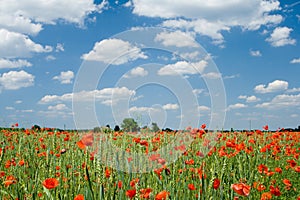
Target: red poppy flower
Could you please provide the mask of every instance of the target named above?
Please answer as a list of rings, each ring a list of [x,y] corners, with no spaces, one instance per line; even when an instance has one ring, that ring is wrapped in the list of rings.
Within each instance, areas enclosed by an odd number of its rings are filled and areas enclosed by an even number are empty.
[[[292,185],[289,179],[283,179],[283,183],[287,186],[289,187],[292,186]]]
[[[140,192],[140,197],[145,199],[149,199],[150,198],[150,194],[152,191],[152,189],[150,188],[144,188],[146,189],[141,189]]]
[[[126,196],[130,197],[128,198],[133,198],[136,194],[136,190],[134,189],[130,189],[132,190],[127,190],[126,192]]]
[[[59,181],[57,179],[53,178],[48,178],[44,180],[43,183],[42,183],[45,188],[50,189],[56,188],[59,184]]]
[[[262,194],[260,200],[271,200],[272,198],[272,194],[270,192],[266,192]]]
[[[220,180],[217,178],[215,178],[213,183],[213,187],[216,191],[219,187],[220,185]]]
[[[191,190],[196,190],[196,188],[195,188],[194,184],[188,184],[188,189]]]
[[[130,181],[130,185],[131,187],[135,187],[136,183],[140,182],[139,181],[139,180],[140,179],[136,178]]]
[[[10,175],[8,176],[7,176],[5,181],[3,182],[6,187],[7,187],[13,184],[17,183],[17,181],[15,177],[11,175]]]
[[[203,129],[207,128],[206,127],[206,124],[202,124],[201,127]]]
[[[110,177],[111,173],[109,169],[107,167],[105,170],[105,177],[108,178]]]
[[[187,165],[193,165],[194,164],[194,160],[192,159],[188,160],[186,160],[185,163]]]
[[[84,196],[81,194],[77,194],[79,195],[75,196],[74,200],[84,200]]]
[[[86,146],[92,146],[93,142],[94,142],[94,138],[93,133],[88,133],[90,134],[83,135],[82,140],[81,138],[82,143]]]
[[[298,164],[293,160],[288,160],[286,161],[290,164],[290,168],[291,166],[292,168],[296,166]]]
[[[77,146],[81,149],[85,149],[86,146],[84,144],[81,140],[77,142]]]
[[[278,167],[276,167],[275,170],[275,172],[280,173],[282,173],[282,169]]]
[[[280,190],[278,186],[274,187],[272,184],[270,187],[270,191],[273,195],[278,196],[282,195],[281,194]]]
[[[4,171],[0,171],[0,178],[4,177],[5,176],[5,172]]]
[[[258,192],[259,191],[262,191],[266,189],[266,188],[263,184],[259,184],[257,187]]]
[[[263,125],[263,129],[267,131],[268,129],[269,131],[269,129],[268,125],[265,125],[264,127]]]
[[[267,173],[268,171],[268,167],[266,165],[262,164],[260,164],[260,166],[259,164],[257,168],[259,173]]]
[[[121,189],[123,184],[122,181],[118,181],[118,188]]]
[[[155,200],[166,200],[168,195],[170,194],[170,193],[164,190],[160,192],[155,196]]]
[[[235,184],[232,184],[231,187],[236,193],[242,196],[248,196],[250,193],[251,186],[247,185],[243,183],[239,183]]]

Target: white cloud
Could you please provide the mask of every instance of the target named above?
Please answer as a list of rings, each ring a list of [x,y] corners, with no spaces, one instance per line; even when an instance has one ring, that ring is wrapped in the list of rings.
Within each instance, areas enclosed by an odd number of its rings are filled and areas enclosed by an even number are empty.
[[[60,81],[61,84],[71,84],[72,82],[73,77],[74,79],[74,74],[73,72],[69,70],[70,71],[62,72],[61,72],[59,76],[52,77],[54,78],[52,79],[56,80]]]
[[[226,79],[232,79],[240,77],[240,74],[236,74],[232,75],[228,75],[223,77],[224,81]]]
[[[0,57],[9,58],[24,57],[28,57],[33,53],[39,53],[48,52],[52,51],[52,47],[48,46],[43,47],[42,45],[34,43],[31,39],[24,35],[19,33],[13,32],[8,31],[4,29],[0,29],[0,39],[1,37],[0,44]]]
[[[58,104],[54,106],[48,106],[48,110],[59,111],[68,110],[68,107],[64,104]]]
[[[161,107],[165,110],[175,110],[179,109],[179,105],[177,104],[166,104]]]
[[[229,105],[227,109],[227,110],[238,109],[249,107],[246,105],[241,103],[237,103],[235,104]]]
[[[250,50],[249,52],[251,56],[258,57],[262,56],[261,52],[258,50]]]
[[[296,64],[300,63],[300,58],[295,59],[297,58],[294,59],[289,62],[292,64]]]
[[[10,106],[5,107],[6,110],[15,110],[15,108]]]
[[[215,79],[222,78],[222,75],[220,73],[212,72],[208,72],[210,73],[203,74],[202,77],[210,79]]]
[[[197,42],[195,40],[195,34],[184,32],[177,30],[178,31],[170,32],[162,32],[157,35],[156,34],[155,40],[156,42],[160,42],[165,46],[185,47],[197,47],[199,46]]]
[[[24,16],[11,13],[2,13],[3,9],[1,9],[1,1],[0,3],[0,10],[1,14],[0,15],[0,28],[3,28],[11,31],[16,32],[27,34],[34,35],[38,34],[43,28],[42,29],[42,24],[38,23],[35,23],[29,18],[24,17]],[[3,0],[2,3],[4,2]]]
[[[18,112],[27,113],[31,113],[35,111],[31,109],[26,109],[28,110],[21,110]]]
[[[5,28],[9,30],[27,34],[35,34],[39,33],[42,29],[42,24],[56,24],[57,21],[61,21],[66,22],[79,24],[81,26],[83,25],[85,19],[90,13],[100,11],[105,6],[106,2],[104,2],[97,6],[93,2],[93,0],[87,0],[67,1],[53,0],[49,1],[43,0],[30,0],[26,1],[10,0],[2,0],[0,3],[0,28]]]
[[[59,43],[57,43],[57,45],[55,49],[56,52],[63,52],[64,51],[64,47],[63,44]]]
[[[269,93],[281,91],[289,89],[288,88],[288,82],[286,81],[280,80],[276,80],[272,82],[267,85],[262,84],[258,85],[254,88],[254,91],[258,93]]]
[[[290,93],[300,92],[300,88],[291,88],[293,89],[289,89],[285,92]]]
[[[241,95],[237,98],[241,99],[245,99],[247,103],[255,102],[260,101],[260,98],[255,97],[257,96],[252,95],[252,96]]]
[[[94,44],[93,50],[86,54],[83,54],[82,57],[84,60],[97,61],[101,61],[108,64],[112,63],[113,64],[118,65],[123,64],[127,62],[135,60],[139,58],[146,59],[147,57],[141,50],[141,49],[131,44],[127,41],[124,41],[120,39],[105,39],[103,40]]]
[[[198,95],[204,92],[206,90],[202,89],[193,89],[192,92],[196,95]]]
[[[48,57],[47,55],[45,59],[48,61],[57,60],[55,59],[57,58],[52,55],[48,55]]]
[[[128,97],[135,95],[135,91],[133,90],[129,90],[128,88],[124,87],[119,87],[115,88],[106,88],[99,90],[87,91],[83,91],[76,93],[67,93],[60,96],[56,95],[46,95],[38,102],[41,104],[55,103],[59,102],[63,102],[80,101],[80,102],[99,101],[105,105],[111,105],[112,103],[116,103],[121,100],[125,100],[130,98]]]
[[[23,87],[29,87],[34,85],[34,76],[22,70],[23,71],[12,71],[5,73],[2,75],[0,75],[0,87],[7,90],[15,90],[19,89]]]
[[[189,20],[180,19],[178,20],[168,20],[164,21],[162,25],[165,27],[171,28],[175,28],[184,29],[190,30],[202,35],[207,36],[213,39],[215,44],[222,44],[224,39],[222,33],[221,35],[221,31],[229,31],[230,29],[229,27],[225,25],[220,22],[210,22],[204,19],[200,19],[191,21]]]
[[[295,95],[291,95],[283,94],[282,95],[278,95],[273,98],[270,102],[265,102],[261,104],[257,104],[256,107],[261,108],[273,109],[290,108],[288,109],[295,107],[299,107],[300,105],[300,94]]]
[[[270,37],[265,40],[269,42],[270,42],[272,46],[277,47],[288,45],[293,45],[297,42],[295,41],[297,40],[290,38],[290,34],[293,29],[286,27],[278,27],[274,29],[274,30],[270,36]]]
[[[148,75],[148,71],[141,67],[137,67],[137,68],[132,69],[129,73],[124,75],[125,78],[140,77],[138,76],[143,77]]]
[[[122,5],[125,7],[131,7],[132,6],[132,2],[130,0],[128,1],[124,4]]]
[[[158,75],[189,75],[202,73],[203,71],[206,67],[208,63],[204,60],[201,60],[201,61],[193,63],[190,63],[186,61],[179,61],[174,64],[169,64],[163,67],[158,71]]]
[[[24,101],[20,100],[17,100],[16,99],[15,104],[20,104]]]
[[[166,19],[172,19],[164,22],[162,26],[176,28],[187,30],[191,30],[202,35],[209,36],[218,44],[223,43],[223,38],[222,31],[229,31],[233,27],[239,26],[247,30],[258,30],[262,25],[279,24],[283,19],[282,15],[273,14],[273,11],[280,10],[280,2],[277,0],[268,1],[262,0],[233,0],[221,1],[213,0],[209,1],[205,0],[175,1],[167,0],[133,0],[133,13],[139,15],[151,17],[160,17]]]
[[[135,112],[139,113],[144,112],[157,111],[155,110],[160,111],[158,109],[150,107],[138,107],[134,106],[130,108],[129,111],[129,112],[134,113]]]
[[[193,60],[197,59],[200,54],[199,51],[196,51],[192,52],[180,53],[180,57],[184,58],[184,59],[188,60],[192,59]]]
[[[297,114],[291,114],[290,117],[294,118],[298,118],[300,116]]]
[[[210,111],[210,107],[205,106],[201,105],[203,106],[198,106],[198,110],[201,112],[206,112]]]
[[[31,67],[32,65],[31,63],[26,60],[19,59],[17,60],[12,60],[4,59],[0,58],[0,69],[4,69],[6,68],[10,69],[14,68]]]

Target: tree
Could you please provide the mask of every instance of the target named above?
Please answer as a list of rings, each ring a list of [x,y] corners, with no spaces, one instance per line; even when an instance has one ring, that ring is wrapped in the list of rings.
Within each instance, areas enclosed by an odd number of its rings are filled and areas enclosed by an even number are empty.
[[[116,132],[120,131],[120,128],[117,124],[114,129],[115,133]]]
[[[101,132],[101,128],[99,127],[94,127],[93,132],[97,133],[95,132]]]
[[[154,132],[158,132],[160,129],[157,124],[158,123],[152,122],[151,126],[151,130]]]
[[[130,132],[134,132],[138,130],[138,125],[136,121],[132,118],[125,118],[122,123],[121,126],[124,131]]]

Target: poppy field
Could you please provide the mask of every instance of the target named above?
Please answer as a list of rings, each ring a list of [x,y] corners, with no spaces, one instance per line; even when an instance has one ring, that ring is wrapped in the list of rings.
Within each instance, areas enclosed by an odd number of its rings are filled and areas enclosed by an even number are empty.
[[[16,128],[1,130],[0,141],[0,196],[2,200],[55,199],[67,200],[130,199],[197,199],[201,200],[212,199],[277,199],[300,200],[300,163],[299,159],[300,151],[300,133],[281,130],[275,131],[269,131],[267,125],[263,130],[245,131],[217,132],[213,133],[206,130],[204,125],[198,129],[189,129],[182,131],[159,131],[151,134],[118,132],[110,131],[98,133],[89,132],[65,131],[53,129],[28,129],[24,130]],[[105,148],[101,148],[101,144],[108,141],[128,153],[136,152],[145,155],[152,168],[144,173],[134,173],[135,159],[128,157],[119,164],[131,166],[132,172],[119,170],[106,164],[102,157],[110,152],[105,152]],[[157,152],[166,145],[172,143],[178,134],[191,137],[193,141],[187,146],[182,136],[173,148],[163,154]],[[177,152],[180,156],[170,163],[167,157]],[[212,133],[217,137],[209,137]]]

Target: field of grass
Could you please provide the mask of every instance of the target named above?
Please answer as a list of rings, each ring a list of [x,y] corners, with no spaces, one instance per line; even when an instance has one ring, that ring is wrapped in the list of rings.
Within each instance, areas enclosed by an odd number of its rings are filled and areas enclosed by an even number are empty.
[[[262,130],[239,132],[222,132],[212,133],[202,129],[190,129],[179,132],[158,132],[144,135],[140,134],[117,132],[95,133],[81,133],[69,131],[59,131],[51,129],[34,130],[32,129],[24,130],[16,129],[2,130],[0,134],[0,193],[1,199],[21,200],[36,199],[89,200],[108,199],[201,199],[280,199],[295,200],[300,199],[300,183],[299,179],[300,165],[299,157],[300,153],[300,132],[274,131]],[[121,171],[116,167],[112,167],[102,160],[116,159],[108,156],[111,152],[105,152],[107,141],[126,152],[142,154],[149,158],[146,163],[148,168],[141,169],[148,173],[135,173],[137,159],[128,157],[119,161],[119,165],[126,165],[127,170]],[[176,144],[171,150],[162,154],[159,150],[172,143]],[[171,163],[168,158],[174,154],[180,155]],[[185,136],[193,139],[190,145],[185,144]],[[210,137],[213,133],[217,137]]]

